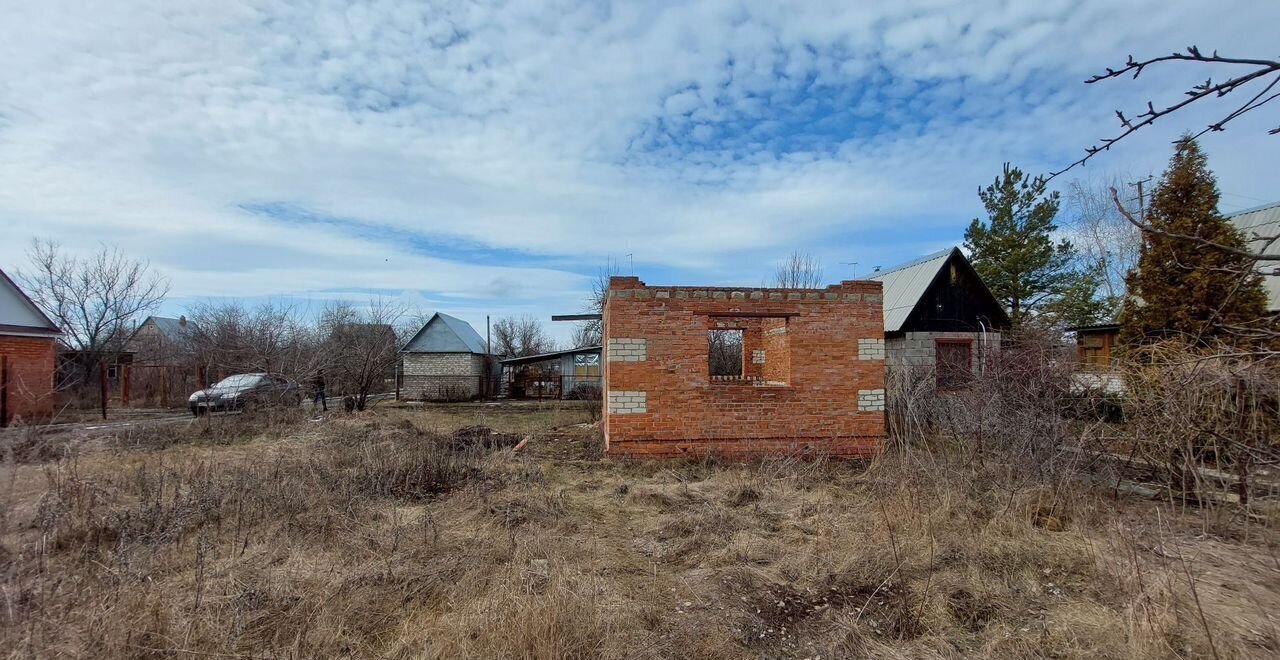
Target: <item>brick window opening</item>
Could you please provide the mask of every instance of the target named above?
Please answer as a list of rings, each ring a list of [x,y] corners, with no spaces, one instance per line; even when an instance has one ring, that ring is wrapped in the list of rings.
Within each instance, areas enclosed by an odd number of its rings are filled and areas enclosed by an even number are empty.
[[[973,377],[972,368],[972,340],[966,339],[936,339],[936,388],[945,390],[960,389],[968,386]]]
[[[744,374],[744,362],[743,347],[744,331],[740,329],[714,329],[708,331],[708,350],[709,372],[713,380],[719,379],[726,380],[741,379]]]

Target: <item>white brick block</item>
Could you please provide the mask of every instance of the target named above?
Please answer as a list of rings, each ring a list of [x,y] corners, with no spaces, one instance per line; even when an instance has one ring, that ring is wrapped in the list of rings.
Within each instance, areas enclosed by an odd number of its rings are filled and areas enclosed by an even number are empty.
[[[885,408],[885,389],[862,390],[858,391],[858,409],[862,412],[868,412],[883,411]]]
[[[612,362],[644,362],[647,358],[647,340],[642,338],[609,338],[607,344],[607,361]]]
[[[751,358],[753,364],[764,364],[766,360],[766,350],[753,350]]]
[[[885,344],[883,338],[858,338],[858,356],[859,360],[885,360]]]
[[[608,413],[613,414],[641,414],[647,412],[647,393],[637,391],[608,391],[607,398]]]

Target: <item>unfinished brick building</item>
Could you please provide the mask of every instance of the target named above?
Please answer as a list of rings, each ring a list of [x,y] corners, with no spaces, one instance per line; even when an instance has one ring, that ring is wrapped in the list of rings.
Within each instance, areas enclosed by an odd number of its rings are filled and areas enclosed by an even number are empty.
[[[866,456],[878,450],[884,436],[884,339],[880,282],[848,281],[822,289],[768,289],[684,287],[651,287],[634,277],[612,277],[603,316],[605,380],[603,423],[608,454],[628,456],[672,456],[695,454],[823,453],[836,456]],[[741,364],[730,374],[713,374],[713,337],[722,332],[736,333]]]

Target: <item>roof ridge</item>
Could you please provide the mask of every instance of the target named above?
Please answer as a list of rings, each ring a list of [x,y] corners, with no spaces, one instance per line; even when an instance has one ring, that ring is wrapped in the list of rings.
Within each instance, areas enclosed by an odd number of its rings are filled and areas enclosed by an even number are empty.
[[[922,256],[910,261],[893,266],[887,269],[873,272],[866,277],[869,279],[875,279],[880,276],[914,267],[932,260],[948,256],[959,247],[953,245],[953,246]]]
[[[1266,210],[1277,207],[1280,207],[1280,200],[1278,200],[1257,206],[1222,215],[1225,218],[1230,219],[1234,217]]]

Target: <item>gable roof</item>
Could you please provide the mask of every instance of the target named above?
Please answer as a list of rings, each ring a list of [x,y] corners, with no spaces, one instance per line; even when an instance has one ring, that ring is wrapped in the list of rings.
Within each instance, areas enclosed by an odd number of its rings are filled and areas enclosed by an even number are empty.
[[[183,320],[169,317],[148,316],[139,327],[146,324],[149,321],[153,322],[158,331],[167,338],[176,339],[184,337],[190,331],[190,322],[184,325]]]
[[[18,286],[4,271],[0,269],[0,333],[49,336],[61,334],[60,330],[53,322]]]
[[[437,312],[432,315],[418,332],[405,345],[401,352],[420,353],[464,353],[487,354],[485,341],[468,322],[449,315]]]
[[[1280,201],[1241,211],[1225,216],[1242,234],[1252,250],[1262,250],[1265,255],[1280,256],[1280,240],[1274,241],[1264,249],[1264,240],[1249,240],[1255,236],[1273,236],[1280,235]],[[1258,262],[1258,268],[1263,274],[1263,285],[1268,297],[1268,309],[1273,310],[1280,310],[1280,263],[1273,261]]]
[[[865,279],[882,282],[884,325],[884,332],[896,332],[900,330],[944,267],[956,258],[972,271],[972,267],[959,248],[954,246],[872,274]],[[975,277],[994,302],[994,296],[974,270]],[[995,308],[1004,310],[997,300]]]

